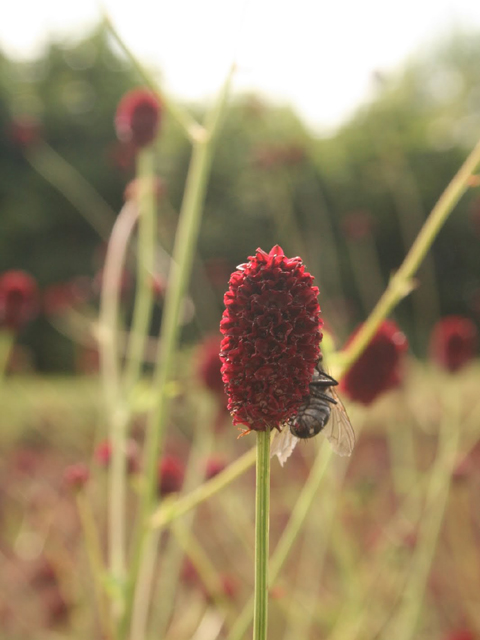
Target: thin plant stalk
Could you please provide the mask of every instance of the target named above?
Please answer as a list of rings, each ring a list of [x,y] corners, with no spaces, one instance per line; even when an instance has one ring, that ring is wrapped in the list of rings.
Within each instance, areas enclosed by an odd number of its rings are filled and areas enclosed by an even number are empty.
[[[0,333],[0,384],[4,379],[10,356],[14,343],[14,336],[12,332],[3,329]]]
[[[33,147],[26,156],[28,161],[34,170],[53,186],[82,214],[85,219],[103,239],[107,240],[116,217],[115,212],[87,180],[69,163],[49,145],[45,142],[41,142]]]
[[[267,636],[268,616],[268,590],[269,586],[268,577],[269,549],[269,514],[270,492],[270,428],[265,430],[257,432],[256,488],[255,519],[255,578],[253,624],[253,640],[266,640]]]
[[[121,586],[125,577],[126,527],[125,499],[126,495],[126,428],[128,421],[128,409],[122,397],[120,380],[121,368],[119,352],[118,325],[121,283],[128,245],[138,218],[138,208],[132,203],[126,203],[122,209],[114,226],[108,247],[103,274],[100,314],[100,350],[102,378],[107,412],[110,422],[109,426],[112,457],[109,475],[109,564],[113,580]],[[123,605],[118,601],[114,612],[119,615]]]
[[[217,100],[206,117],[206,130],[208,135],[195,142],[186,184],[172,259],[172,263],[165,301],[164,314],[160,335],[160,347],[154,378],[154,388],[159,390],[158,402],[148,418],[145,449],[145,484],[140,499],[138,521],[134,541],[132,566],[127,589],[127,606],[121,626],[121,637],[126,635],[132,610],[133,595],[144,551],[150,532],[149,520],[154,507],[156,476],[156,464],[164,434],[169,401],[167,384],[173,373],[179,334],[181,309],[191,272],[213,153],[213,148],[226,105],[232,76],[232,72],[228,77]]]
[[[154,186],[154,165],[155,155],[152,147],[139,151],[137,176],[139,180],[139,209],[137,263],[137,289],[129,338],[124,375],[127,394],[131,392],[141,373],[141,369],[144,359],[144,351],[149,332],[153,302],[156,239],[157,235],[156,214],[156,200]]]
[[[441,228],[462,196],[470,186],[471,177],[480,161],[480,140],[443,193],[434,207],[399,269],[391,278],[388,286],[367,320],[362,326],[349,346],[338,358],[340,374],[348,370],[361,354],[373,337],[380,324],[389,314],[399,301],[411,292],[415,286],[413,278]]]
[[[446,398],[451,405],[446,409],[440,426],[440,430],[437,455],[431,472],[427,489],[425,508],[425,512],[420,524],[419,536],[410,568],[408,580],[403,593],[403,600],[399,613],[392,622],[392,626],[388,637],[400,640],[409,640],[415,636],[426,589],[428,578],[435,553],[448,498],[453,465],[456,459],[460,433],[460,399],[457,392],[452,387]]]
[[[331,447],[322,444],[321,448],[316,457],[308,478],[299,496],[288,522],[271,558],[269,571],[271,584],[274,584],[290,552],[309,511],[322,480],[328,468],[332,455]],[[244,638],[252,618],[252,598],[245,606],[228,636],[227,640],[240,640]]]
[[[76,496],[77,508],[83,532],[86,549],[91,569],[92,578],[98,609],[100,624],[106,639],[112,640],[114,636],[110,617],[107,606],[104,587],[102,583],[102,577],[105,576],[105,570],[100,541],[97,528],[90,504],[84,492],[81,489]]]

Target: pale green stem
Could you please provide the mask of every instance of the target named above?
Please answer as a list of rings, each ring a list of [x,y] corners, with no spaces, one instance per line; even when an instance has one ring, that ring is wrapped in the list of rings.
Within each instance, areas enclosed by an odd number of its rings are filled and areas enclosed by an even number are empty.
[[[4,379],[10,356],[14,343],[14,334],[7,330],[1,330],[0,333],[0,384]]]
[[[430,214],[398,271],[392,277],[387,288],[367,320],[356,335],[352,342],[338,358],[338,363],[341,370],[340,375],[349,369],[370,342],[381,322],[385,319],[400,300],[411,292],[415,285],[413,277],[441,228],[459,200],[469,187],[469,179],[480,161],[480,140],[445,190]]]
[[[209,499],[228,486],[255,464],[256,456],[256,449],[253,448],[249,450],[215,477],[199,486],[198,488],[187,494],[178,498],[174,503],[160,506],[153,515],[151,519],[151,524],[152,528],[164,528],[175,519],[184,515],[201,503]]]
[[[94,515],[92,512],[90,504],[84,492],[82,490],[77,493],[77,508],[84,536],[85,544],[90,564],[93,580],[93,584],[99,613],[100,623],[106,639],[111,640],[114,636],[111,621],[106,604],[105,593],[102,581],[105,576],[105,568],[103,560],[99,534]]]
[[[141,79],[152,91],[158,94],[160,101],[172,118],[174,118],[184,131],[186,135],[193,144],[200,141],[205,141],[206,131],[202,126],[193,119],[187,111],[178,106],[175,101],[169,98],[165,91],[159,89],[158,85],[137,59],[121,37],[116,29],[107,13],[103,10],[103,16],[105,24],[109,31],[125,54]]]
[[[121,211],[113,228],[104,266],[101,296],[99,345],[100,351],[102,379],[109,425],[110,441],[112,448],[112,457],[109,473],[109,563],[113,579],[122,584],[125,572],[125,537],[126,449],[125,444],[128,413],[120,387],[120,363],[118,339],[118,324],[121,283],[128,245],[138,217],[138,207],[128,202]],[[121,604],[117,609],[117,615],[121,609]]]
[[[210,171],[214,144],[226,105],[232,76],[232,72],[228,77],[217,101],[207,116],[206,127],[208,135],[197,141],[194,146],[183,199],[173,253],[160,336],[160,347],[154,379],[154,388],[159,390],[158,402],[148,418],[145,448],[145,486],[140,498],[138,527],[135,534],[132,567],[127,594],[127,607],[122,625],[122,635],[128,629],[134,590],[143,556],[143,550],[148,541],[150,526],[149,522],[155,497],[157,461],[163,439],[168,409],[168,383],[173,373],[180,326],[180,318],[182,303],[189,281],[200,224],[208,177]]]
[[[255,523],[255,578],[253,624],[253,640],[266,640],[267,636],[268,616],[268,595],[269,581],[268,574],[269,552],[270,470],[270,429],[257,432],[256,488],[256,501],[255,506],[256,510]]]
[[[103,239],[107,240],[116,217],[116,213],[84,177],[70,164],[50,146],[46,142],[34,146],[26,157],[30,164],[43,178],[57,189],[84,217]]]
[[[163,549],[160,575],[155,588],[160,595],[156,602],[154,630],[161,637],[166,636],[168,625],[172,616],[180,573],[184,556],[183,550],[175,537],[169,537]],[[201,484],[204,477],[204,465],[213,447],[213,407],[210,398],[203,395],[198,398],[194,397],[193,401],[196,406],[197,414],[193,440],[190,450],[184,483],[182,491],[188,492]],[[187,530],[192,528],[195,515],[195,511],[191,511],[183,524]],[[154,595],[151,590],[146,601],[153,601]],[[141,634],[132,633],[132,638],[143,638]],[[143,629],[147,629],[147,621],[145,617]],[[142,588],[140,579],[138,589]],[[158,529],[158,534],[162,531]],[[143,593],[147,593],[146,588]]]
[[[309,511],[332,456],[332,449],[328,446],[322,446],[316,457],[308,478],[296,503],[288,523],[272,555],[270,563],[270,584],[274,584],[284,564]],[[240,640],[244,638],[252,618],[252,598],[245,606],[228,636],[228,640]]]
[[[460,400],[455,392],[445,396],[448,400],[452,399],[455,405],[445,412],[441,423],[437,454],[430,476],[426,497],[424,515],[421,522],[419,535],[409,572],[409,578],[403,594],[403,600],[400,611],[392,622],[389,638],[401,640],[411,640],[416,634],[418,622],[424,599],[427,582],[435,553],[445,510],[448,499],[452,469],[456,459],[460,432]]]
[[[156,199],[154,183],[154,164],[155,156],[151,147],[141,151],[138,158],[138,166],[137,177],[139,181],[139,207],[140,211],[138,227],[137,264],[137,287],[132,322],[129,337],[124,374],[127,394],[131,393],[133,387],[138,380],[144,359],[144,352],[150,325],[153,300],[155,261],[155,253],[157,232],[156,227]]]

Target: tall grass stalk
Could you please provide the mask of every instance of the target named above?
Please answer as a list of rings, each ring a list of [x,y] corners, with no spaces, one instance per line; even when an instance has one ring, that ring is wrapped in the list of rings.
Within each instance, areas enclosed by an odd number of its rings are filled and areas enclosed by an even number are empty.
[[[154,388],[158,390],[158,400],[147,421],[145,449],[145,483],[140,497],[138,517],[134,541],[131,571],[127,588],[127,600],[125,613],[121,626],[120,638],[125,637],[130,624],[134,594],[145,551],[149,544],[150,528],[149,521],[153,511],[155,501],[156,473],[157,462],[164,436],[169,402],[167,385],[173,373],[178,342],[181,311],[191,272],[211,164],[214,144],[226,107],[233,69],[223,87],[217,100],[208,113],[205,122],[206,135],[194,143],[193,152],[188,174],[175,242],[160,334],[160,347],[153,382]]]
[[[268,574],[269,552],[269,521],[270,499],[270,428],[265,431],[257,431],[256,491],[255,526],[255,578],[253,624],[253,640],[266,640],[268,623],[268,593],[269,585]]]

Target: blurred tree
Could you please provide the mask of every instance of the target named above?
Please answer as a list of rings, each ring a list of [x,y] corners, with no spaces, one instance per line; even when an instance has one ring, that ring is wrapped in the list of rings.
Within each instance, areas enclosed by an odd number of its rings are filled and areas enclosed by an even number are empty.
[[[342,341],[363,317],[373,296],[365,301],[365,291],[387,281],[390,273],[397,268],[432,206],[480,135],[480,85],[477,72],[480,56],[478,34],[456,34],[424,55],[414,58],[396,74],[374,76],[372,99],[330,137],[313,136],[289,107],[273,106],[253,95],[239,96],[232,103],[217,145],[198,250],[219,306],[210,316],[214,330],[229,272],[260,246],[266,250],[279,242],[287,254],[301,254],[320,283],[322,308],[327,319]],[[139,82],[134,72],[112,45],[101,27],[77,43],[52,43],[36,61],[17,62],[0,55],[0,271],[17,267],[32,272],[42,287],[80,275],[93,276],[100,266],[99,250],[122,203],[124,187],[134,174],[134,156],[115,139],[113,121],[116,105],[123,94]],[[419,272],[420,292],[400,306],[397,318],[419,354],[424,354],[427,334],[439,314],[475,315],[480,319],[480,255],[477,249],[480,232],[480,205],[473,192],[464,198],[435,243],[432,260]],[[191,149],[177,125],[166,117],[158,141],[157,169],[166,187],[161,202],[161,240],[167,250],[171,247]],[[45,369],[67,367],[72,358],[54,330],[39,319],[24,339],[35,349],[38,366]],[[76,188],[82,189],[82,179],[97,191],[104,204],[82,214],[61,189],[61,182],[69,176],[69,166],[81,176]],[[368,243],[358,235],[358,223],[368,215]],[[202,105],[191,108],[201,118]],[[189,330],[187,336],[196,337],[196,331]]]

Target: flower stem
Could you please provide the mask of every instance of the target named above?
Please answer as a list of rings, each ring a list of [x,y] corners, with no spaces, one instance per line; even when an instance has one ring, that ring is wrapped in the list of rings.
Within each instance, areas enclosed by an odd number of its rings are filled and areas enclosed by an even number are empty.
[[[409,573],[409,578],[403,594],[403,602],[398,617],[393,620],[391,631],[387,636],[400,640],[410,640],[416,633],[428,579],[435,553],[443,519],[448,499],[452,469],[456,459],[460,433],[461,405],[458,393],[453,388],[447,397],[453,405],[446,410],[441,423],[436,459],[431,472],[427,489],[424,516],[420,524],[419,538],[416,546]]]
[[[93,578],[93,582],[101,626],[105,635],[105,638],[109,640],[114,637],[111,621],[106,603],[104,587],[102,581],[105,575],[105,570],[99,536],[95,518],[88,500],[84,492],[80,491],[77,495],[77,508],[84,536],[85,544]]]
[[[125,205],[121,211],[114,226],[108,247],[103,275],[100,316],[100,348],[102,379],[107,413],[110,421],[109,427],[112,450],[112,460],[109,475],[109,538],[110,568],[113,578],[121,584],[124,578],[125,568],[125,553],[126,539],[125,524],[126,462],[125,449],[126,429],[128,421],[128,409],[123,401],[120,386],[120,364],[118,342],[118,323],[121,280],[126,256],[127,247],[138,217],[138,208],[130,203]],[[116,614],[122,609],[120,605]]]
[[[153,281],[157,230],[156,225],[155,197],[153,180],[155,155],[151,147],[141,150],[138,158],[139,198],[140,211],[138,229],[137,268],[137,278],[138,282],[125,366],[125,382],[127,395],[131,392],[140,375],[143,361],[145,344],[149,331],[153,299]]]
[[[269,551],[269,512],[270,490],[270,428],[265,430],[257,432],[256,485],[256,509],[255,532],[255,582],[253,628],[253,640],[266,640],[267,636],[268,612],[268,573]]]
[[[166,296],[160,336],[160,346],[154,378],[154,388],[159,390],[158,400],[148,419],[145,448],[145,485],[140,498],[138,522],[134,536],[132,564],[126,596],[126,610],[121,626],[120,637],[125,637],[130,623],[135,588],[145,549],[149,546],[150,526],[150,518],[154,503],[155,496],[157,461],[163,439],[168,409],[168,384],[173,372],[179,334],[181,309],[191,272],[213,153],[213,147],[226,105],[232,74],[230,73],[218,98],[206,118],[206,127],[207,135],[195,142],[183,199]]]
[[[380,324],[389,314],[402,298],[409,294],[415,286],[413,278],[418,268],[446,220],[462,196],[469,187],[469,180],[480,161],[480,140],[443,193],[434,207],[398,271],[392,277],[387,288],[383,294],[367,320],[359,330],[352,342],[339,358],[340,373],[335,374],[341,377],[359,357],[371,340]]]

